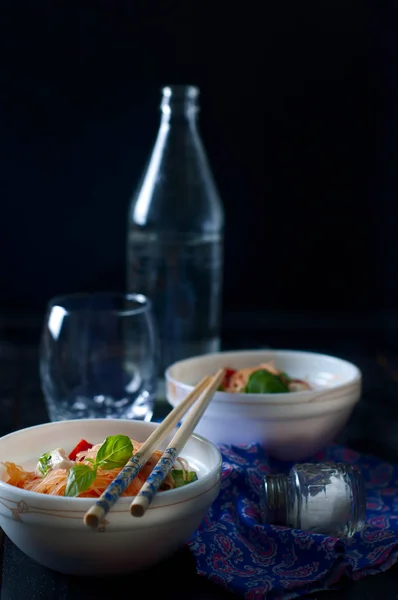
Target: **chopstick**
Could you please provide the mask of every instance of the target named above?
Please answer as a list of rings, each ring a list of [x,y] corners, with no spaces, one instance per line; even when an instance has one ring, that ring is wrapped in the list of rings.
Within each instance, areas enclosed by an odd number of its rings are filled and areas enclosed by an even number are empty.
[[[219,385],[223,379],[225,370],[221,368],[212,379],[211,383],[203,392],[197,403],[181,425],[172,439],[168,447],[163,453],[160,459],[129,507],[132,515],[138,517],[142,516],[150,505],[158,489],[173,466],[177,458],[191,435],[206,409]]]
[[[177,425],[181,418],[189,409],[209,383],[212,377],[208,376],[202,379],[182,402],[171,411],[163,421],[152,433],[143,444],[138,452],[132,456],[128,462],[94,504],[90,508],[86,513],[84,517],[84,523],[92,528],[96,529],[104,519],[106,515],[141,469],[147,462],[159,444],[172,430]]]

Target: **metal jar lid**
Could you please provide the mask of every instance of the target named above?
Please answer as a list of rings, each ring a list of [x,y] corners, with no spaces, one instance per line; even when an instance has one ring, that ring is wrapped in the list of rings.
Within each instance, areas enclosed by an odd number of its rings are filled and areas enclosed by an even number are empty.
[[[263,478],[260,494],[260,504],[261,518],[263,523],[279,525],[286,525],[287,499],[287,476],[279,474],[274,475],[268,474]]]

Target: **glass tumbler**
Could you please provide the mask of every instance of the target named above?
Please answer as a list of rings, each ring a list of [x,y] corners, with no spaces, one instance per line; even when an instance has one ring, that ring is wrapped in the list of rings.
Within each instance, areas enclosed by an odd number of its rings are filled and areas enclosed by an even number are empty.
[[[157,336],[153,319],[150,300],[142,294],[95,293],[91,294],[73,294],[54,298],[49,303],[45,319],[40,348],[40,369],[41,383],[49,416],[52,421],[85,418],[123,418],[150,421],[153,413],[157,382],[158,354]]]

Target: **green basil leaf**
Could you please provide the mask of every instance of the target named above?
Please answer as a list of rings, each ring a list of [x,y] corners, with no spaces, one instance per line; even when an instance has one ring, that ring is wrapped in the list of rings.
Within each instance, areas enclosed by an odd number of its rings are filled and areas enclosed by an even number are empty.
[[[194,471],[185,472],[185,480],[184,478],[184,474],[183,470],[174,470],[174,468],[171,472],[174,482],[176,487],[180,487],[190,483],[197,480],[198,479],[197,475],[198,474]]]
[[[49,471],[50,470],[51,454],[52,453],[44,453],[39,459],[39,461],[37,467],[41,474],[45,477]]]
[[[260,369],[253,372],[249,378],[249,379],[244,392],[253,394],[258,393],[285,393],[289,392],[288,386],[281,381],[280,377],[275,375],[264,369]]]
[[[133,454],[133,446],[129,437],[122,435],[108,436],[97,453],[96,461],[96,465],[101,467],[102,469],[109,470],[122,467],[126,464]]]
[[[279,376],[282,381],[285,381],[289,382],[291,381],[291,377],[285,372],[281,372],[280,371]]]
[[[94,481],[96,477],[96,470],[85,464],[77,464],[69,470],[67,484],[64,496],[75,497],[81,493],[88,490]]]

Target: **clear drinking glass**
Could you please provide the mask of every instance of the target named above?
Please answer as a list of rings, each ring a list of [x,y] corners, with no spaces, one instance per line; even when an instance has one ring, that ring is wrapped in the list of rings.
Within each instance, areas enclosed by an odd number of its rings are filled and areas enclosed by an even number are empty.
[[[41,384],[51,421],[84,418],[129,418],[149,421],[152,417],[157,384],[158,352],[157,337],[149,299],[140,294],[118,294],[97,293],[93,294],[74,294],[55,298],[49,302],[41,341],[40,364]]]

